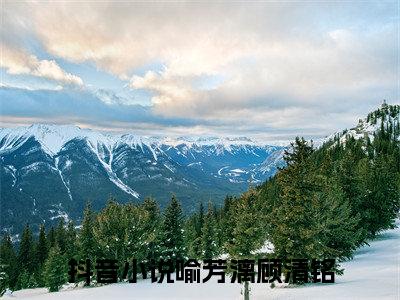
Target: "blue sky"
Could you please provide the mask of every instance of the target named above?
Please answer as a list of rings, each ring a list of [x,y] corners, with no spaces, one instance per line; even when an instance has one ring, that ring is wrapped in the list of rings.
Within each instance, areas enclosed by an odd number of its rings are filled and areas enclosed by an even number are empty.
[[[2,19],[1,29],[0,100],[1,126],[16,126],[39,122],[46,123],[75,124],[107,131],[135,132],[139,134],[192,135],[238,135],[262,138],[271,141],[292,139],[297,135],[318,138],[350,126],[385,99],[390,103],[399,103],[399,7],[397,1],[359,1],[221,2],[217,3],[207,2],[93,2],[3,1],[1,9]]]

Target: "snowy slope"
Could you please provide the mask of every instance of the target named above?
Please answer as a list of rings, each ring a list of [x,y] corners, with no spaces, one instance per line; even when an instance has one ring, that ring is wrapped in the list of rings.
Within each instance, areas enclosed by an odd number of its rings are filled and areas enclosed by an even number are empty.
[[[398,105],[394,105],[390,106],[385,103],[383,103],[381,107],[377,110],[369,114],[366,118],[360,119],[356,127],[341,132],[337,132],[329,136],[322,140],[322,142],[326,142],[333,139],[335,137],[339,136],[339,141],[341,144],[345,143],[348,138],[352,137],[356,139],[360,139],[368,137],[372,141],[376,133],[380,130],[381,126],[387,127],[389,124],[394,127],[399,126],[400,120],[400,112],[399,114],[400,106]],[[397,139],[400,140],[400,136],[397,136]],[[397,113],[395,112],[397,109]]]
[[[277,287],[271,290],[267,285],[259,284],[251,284],[251,294],[250,299],[254,300],[269,299],[326,299],[376,299],[389,300],[400,299],[399,281],[400,239],[400,228],[383,232],[376,240],[371,242],[370,247],[366,246],[357,251],[354,260],[347,262],[342,265],[345,269],[345,275],[336,278],[336,284],[325,284],[313,285],[297,288],[291,288]],[[164,284],[152,284],[148,279],[135,284],[121,283],[102,287],[70,290],[54,293],[47,293],[45,289],[34,289],[18,291],[3,298],[8,299],[37,299],[58,300],[77,299],[94,300],[117,299],[122,300],[145,299],[242,299],[240,284],[220,284],[213,282],[202,284],[186,284],[182,283]]]
[[[0,129],[0,198],[3,206],[0,212],[0,231],[6,230],[11,233],[21,232],[22,227],[21,218],[34,227],[38,224],[54,220],[56,224],[58,216],[64,215],[78,222],[85,203],[89,198],[96,209],[102,208],[110,195],[122,203],[130,201],[138,202],[149,196],[156,198],[162,208],[168,204],[172,192],[180,199],[184,211],[189,213],[195,210],[199,201],[207,201],[211,198],[217,204],[222,202],[226,194],[238,194],[247,189],[249,181],[259,183],[273,175],[277,169],[273,166],[267,171],[259,171],[257,167],[271,155],[283,147],[272,146],[245,138],[217,137],[179,137],[175,138],[139,136],[131,133],[121,134],[110,134],[68,125],[35,124],[28,127],[8,128]],[[18,211],[19,217],[15,217]]]
[[[123,134],[119,135],[107,134],[88,129],[84,129],[77,126],[71,125],[35,124],[28,127],[4,128],[0,128],[0,151],[9,150],[22,144],[28,138],[32,136],[39,142],[49,155],[54,155],[58,153],[66,143],[76,138],[88,140],[95,148],[99,143],[111,148],[119,144],[124,143],[129,145],[142,147],[144,144],[154,150],[161,145],[165,145],[173,147],[184,145],[189,148],[207,146],[214,146],[219,148],[223,151],[232,151],[232,146],[242,147],[255,146],[267,146],[267,144],[244,137],[230,138],[232,137],[179,137],[175,138],[167,137],[151,137],[139,136],[131,134]]]
[[[271,160],[272,165],[278,164],[281,157],[281,146],[272,146],[262,142],[243,137],[154,137],[139,136],[130,133],[117,135],[104,133],[69,125],[34,124],[28,127],[6,128],[0,129],[0,158],[9,155],[33,140],[38,142],[42,151],[51,158],[56,160],[66,147],[73,142],[82,141],[95,156],[100,164],[104,167],[111,181],[127,193],[137,198],[138,194],[118,179],[112,168],[113,160],[121,148],[138,150],[145,155],[152,154],[148,158],[156,164],[159,157],[164,156],[181,165],[196,168],[208,174],[208,176],[227,177],[227,180],[243,183],[250,178],[259,182],[274,174],[275,168],[258,170],[258,166],[272,153],[276,159]],[[24,152],[23,156],[29,155],[32,151]],[[204,168],[204,163],[208,163],[208,167]],[[226,169],[222,174],[221,168]],[[60,171],[57,164],[56,169]],[[164,163],[165,168],[169,166]]]
[[[142,138],[129,135],[109,135],[88,129],[83,129],[77,126],[71,125],[36,124],[34,124],[28,127],[4,128],[0,129],[0,141],[5,140],[0,146],[0,151],[9,150],[20,145],[22,143],[29,137],[34,137],[48,154],[52,156],[59,152],[67,142],[77,138],[87,140],[95,149],[99,145],[104,145],[109,149],[119,142],[124,142],[133,145],[141,144],[145,142]]]

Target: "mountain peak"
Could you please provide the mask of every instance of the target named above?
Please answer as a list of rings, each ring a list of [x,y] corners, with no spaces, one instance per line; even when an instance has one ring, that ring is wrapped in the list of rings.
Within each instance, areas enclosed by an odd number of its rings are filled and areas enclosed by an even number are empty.
[[[366,122],[372,125],[375,125],[381,122],[393,122],[397,121],[398,122],[400,115],[400,105],[394,105],[386,104],[388,103],[384,100],[380,108],[368,114],[367,119],[366,117]]]
[[[85,138],[94,142],[100,140],[104,141],[107,140],[107,136],[95,131],[88,129],[83,129],[78,126],[72,125],[65,125],[47,124],[37,123],[26,127],[6,128],[0,129],[0,140],[2,143],[0,146],[0,150],[7,150],[16,147],[24,142],[31,137],[33,137],[42,145],[43,149],[51,155],[53,155],[59,152],[65,143],[75,138]]]
[[[25,142],[28,138],[33,137],[40,143],[45,151],[52,156],[58,153],[67,142],[76,138],[85,139],[95,148],[99,145],[104,145],[108,148],[112,148],[113,146],[121,143],[125,143],[131,146],[141,146],[145,145],[153,150],[161,145],[165,145],[175,147],[182,145],[188,148],[197,147],[210,146],[218,148],[218,152],[231,151],[232,146],[242,147],[253,146],[267,147],[268,144],[245,137],[218,137],[214,136],[198,137],[192,137],[188,136],[184,137],[151,137],[136,135],[132,133],[118,134],[111,134],[84,128],[74,125],[63,125],[36,123],[26,127],[6,128],[0,129],[0,151],[9,150]]]
[[[330,141],[338,137],[340,143],[345,143],[350,136],[357,139],[368,137],[372,140],[375,134],[380,130],[382,126],[386,127],[390,125],[394,128],[399,127],[400,119],[400,105],[395,104],[391,105],[384,100],[382,104],[379,108],[374,111],[370,113],[364,118],[359,120],[358,125],[348,130],[347,129],[342,132],[338,132],[326,138],[324,142]],[[396,138],[399,138],[398,133]]]

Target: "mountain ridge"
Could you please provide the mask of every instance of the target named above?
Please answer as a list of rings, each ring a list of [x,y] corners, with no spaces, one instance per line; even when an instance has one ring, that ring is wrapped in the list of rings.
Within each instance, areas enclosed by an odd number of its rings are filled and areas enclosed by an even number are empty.
[[[345,143],[347,139],[351,137],[356,139],[360,139],[365,138],[373,139],[375,134],[380,130],[382,126],[391,126],[398,129],[394,131],[395,135],[397,132],[397,139],[400,140],[400,136],[398,134],[400,130],[400,105],[396,104],[390,105],[384,101],[381,106],[377,109],[369,113],[366,117],[359,119],[358,124],[354,127],[333,134],[324,139],[323,143],[329,142],[336,139],[340,143]]]
[[[277,168],[272,164],[269,170],[261,172],[258,167],[265,161],[268,156],[283,148],[279,146],[263,145],[247,138],[198,138],[186,137],[174,138],[146,137],[130,134],[111,135],[69,125],[34,124],[28,127],[0,129],[0,170],[2,187],[1,192],[1,226],[4,231],[19,231],[18,219],[23,219],[35,223],[50,222],[60,217],[77,219],[86,201],[91,200],[95,209],[101,209],[111,195],[121,202],[141,201],[148,196],[154,196],[164,208],[173,192],[182,201],[185,212],[193,211],[200,202],[206,202],[211,199],[218,204],[222,202],[226,194],[241,194],[248,186],[249,182],[259,183],[273,175]]]
[[[162,209],[169,201],[171,194],[175,194],[182,203],[185,213],[192,213],[200,202],[206,203],[211,200],[217,205],[221,203],[226,195],[237,195],[247,190],[250,184],[259,184],[275,174],[279,168],[284,167],[283,155],[286,147],[270,145],[244,137],[173,137],[149,137],[131,134],[107,134],[70,125],[57,125],[35,124],[29,127],[9,128],[0,129],[0,161],[1,197],[0,206],[1,231],[20,232],[22,219],[35,225],[45,222],[52,224],[59,218],[79,220],[81,211],[88,200],[92,202],[94,209],[101,209],[110,197],[114,197],[120,202],[138,202],[149,196],[156,198]],[[394,127],[393,133],[399,141],[399,126],[400,105],[384,105],[359,121],[358,125],[348,130],[336,133],[326,138],[323,144],[345,143],[349,138],[372,140],[381,127]]]
[[[151,145],[156,147],[161,144],[171,146],[185,145],[189,147],[196,146],[210,146],[214,145],[223,146],[229,152],[229,146],[249,145],[260,146],[283,146],[251,139],[247,137],[224,137],[210,136],[204,137],[180,136],[176,137],[162,136],[144,136],[131,133],[114,134],[102,132],[73,125],[61,125],[41,123],[37,123],[29,126],[25,126],[10,128],[0,128],[0,141],[9,136],[19,137],[17,138],[33,136],[47,148],[51,152],[48,154],[57,154],[65,143],[75,138],[79,138],[86,139],[93,143],[100,142],[109,146],[122,141],[132,145],[134,144],[138,145],[142,144]],[[0,152],[13,147],[13,143],[15,139],[10,138],[0,145]],[[52,140],[46,138],[50,136]]]

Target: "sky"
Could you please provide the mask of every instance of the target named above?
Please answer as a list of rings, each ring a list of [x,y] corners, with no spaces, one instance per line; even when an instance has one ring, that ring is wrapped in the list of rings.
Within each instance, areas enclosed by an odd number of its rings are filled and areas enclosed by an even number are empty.
[[[399,1],[188,1],[96,1],[1,1],[0,126],[9,127],[39,123],[73,124],[109,132],[129,132],[145,135],[171,135],[244,136],[271,141],[290,140],[297,136],[316,139],[355,125],[359,119],[380,105],[385,98],[391,104],[399,103]]]

